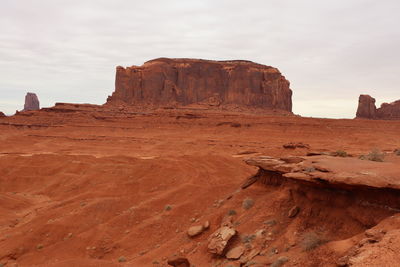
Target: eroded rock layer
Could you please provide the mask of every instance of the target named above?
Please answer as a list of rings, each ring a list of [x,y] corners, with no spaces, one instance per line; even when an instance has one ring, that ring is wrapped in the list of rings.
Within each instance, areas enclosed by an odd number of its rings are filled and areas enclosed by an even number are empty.
[[[380,108],[376,108],[375,102],[374,98],[368,95],[360,95],[358,107],[356,116],[357,118],[378,119],[400,119],[400,100],[390,103],[383,103]]]
[[[236,60],[232,61],[216,61],[193,59],[174,59],[160,58],[146,62],[143,66],[134,66],[125,68],[118,66],[116,70],[115,92],[107,100],[107,104],[122,103],[133,105],[187,105],[197,103],[205,103],[211,106],[216,106],[227,104],[282,110],[291,112],[292,106],[290,83],[276,68],[247,61]]]

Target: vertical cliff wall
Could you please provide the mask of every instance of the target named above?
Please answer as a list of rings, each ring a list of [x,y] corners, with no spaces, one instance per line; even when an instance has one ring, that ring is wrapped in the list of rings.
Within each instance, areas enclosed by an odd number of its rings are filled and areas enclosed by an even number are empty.
[[[170,104],[185,105],[202,102],[207,102],[213,105],[234,104],[253,107],[284,110],[291,112],[292,106],[290,82],[275,68],[247,61],[216,61],[192,59],[173,59],[161,58],[146,62],[141,66],[135,66],[124,68],[119,66],[116,70],[115,92],[107,100],[108,104],[121,102],[131,105],[166,105]]]
[[[357,118],[376,119],[399,120],[400,120],[400,100],[390,103],[383,103],[380,108],[376,108],[375,99],[368,95],[360,95],[358,107],[356,115]]]

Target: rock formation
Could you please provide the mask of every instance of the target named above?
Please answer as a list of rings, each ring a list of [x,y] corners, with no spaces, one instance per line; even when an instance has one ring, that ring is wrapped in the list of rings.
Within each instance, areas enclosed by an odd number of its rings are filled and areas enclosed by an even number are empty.
[[[292,106],[290,83],[276,68],[242,60],[222,61],[217,61],[194,59],[176,59],[160,58],[146,62],[141,66],[134,66],[125,68],[118,66],[116,70],[115,91],[107,100],[107,104],[122,103],[130,105],[152,105],[156,106],[169,105],[187,105],[195,103],[205,103],[211,106],[230,104],[252,107],[282,110],[291,112]]]
[[[359,118],[375,118],[376,114],[376,108],[375,104],[376,100],[370,96],[368,95],[360,95],[359,98],[359,102],[357,111],[356,116]]]
[[[40,108],[40,106],[38,98],[36,94],[28,92],[25,97],[25,102],[23,111],[39,110]]]
[[[390,103],[383,103],[380,108],[376,108],[375,102],[374,98],[368,95],[360,95],[358,107],[356,115],[357,118],[378,119],[400,119],[400,100]]]
[[[5,117],[6,115],[2,112],[0,110],[0,117]]]

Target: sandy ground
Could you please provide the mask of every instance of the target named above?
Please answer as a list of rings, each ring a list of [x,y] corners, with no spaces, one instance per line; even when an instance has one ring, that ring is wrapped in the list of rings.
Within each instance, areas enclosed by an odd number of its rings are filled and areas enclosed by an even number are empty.
[[[386,161],[400,162],[392,151],[400,146],[400,121],[341,120],[318,119],[287,116],[193,110],[122,111],[90,106],[66,106],[56,109],[25,113],[0,119],[0,263],[11,266],[166,266],[166,261],[172,254],[183,254],[196,266],[225,266],[225,260],[211,256],[207,251],[207,238],[220,224],[227,212],[234,210],[237,229],[240,234],[234,242],[239,244],[242,238],[265,226],[265,221],[274,219],[278,223],[269,230],[274,237],[265,252],[272,262],[282,255],[289,259],[284,266],[336,266],[336,261],[354,242],[346,245],[344,241],[353,239],[386,218],[396,215],[395,211],[381,212],[374,220],[358,221],[339,208],[334,211],[334,216],[303,213],[295,222],[288,219],[286,214],[293,204],[287,187],[274,188],[258,185],[239,191],[241,183],[258,170],[244,163],[245,158],[256,155],[268,155],[278,157],[290,155],[303,155],[311,151],[332,151],[343,150],[355,157],[376,148],[387,153]],[[321,233],[329,242],[314,250],[304,249],[295,237],[311,231]],[[210,229],[195,238],[189,238],[186,233],[188,227],[210,220]],[[311,148],[284,149],[283,145],[289,142],[307,143]],[[255,205],[249,209],[244,209],[241,202],[250,197]],[[355,207],[354,213],[369,211]],[[342,240],[343,242],[332,249],[334,243]],[[324,206],[320,204],[318,211],[324,210]]]

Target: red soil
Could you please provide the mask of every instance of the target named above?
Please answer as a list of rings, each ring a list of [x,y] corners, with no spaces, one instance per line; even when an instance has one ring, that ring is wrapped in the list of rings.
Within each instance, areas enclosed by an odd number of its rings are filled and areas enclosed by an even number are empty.
[[[334,202],[336,192],[321,195],[320,189],[291,185],[275,187],[256,184],[244,190],[238,190],[243,181],[257,172],[257,168],[247,165],[242,159],[259,154],[281,157],[291,155],[303,155],[311,151],[332,151],[343,150],[355,156],[367,153],[374,148],[389,152],[400,147],[400,122],[388,121],[313,119],[300,117],[182,109],[139,112],[134,110],[105,108],[92,105],[58,105],[54,109],[20,113],[16,116],[0,118],[0,262],[9,266],[120,266],[166,266],[167,258],[174,254],[183,254],[196,266],[224,266],[224,259],[212,257],[207,251],[207,237],[219,227],[223,218],[229,210],[235,210],[234,220],[239,234],[233,241],[233,245],[241,243],[241,238],[265,227],[273,237],[265,251],[270,263],[283,255],[289,259],[285,266],[336,266],[336,262],[361,240],[364,231],[382,222],[396,230],[396,210],[367,207],[351,201],[342,203],[340,197]],[[313,250],[305,250],[300,239],[309,232],[315,232],[328,242]],[[210,229],[197,237],[189,238],[185,232],[190,226],[210,220]],[[390,263],[391,252],[378,247],[373,247],[383,258],[382,262]],[[288,218],[287,212],[296,203],[302,209],[295,219]],[[283,145],[290,142],[308,144],[310,148],[284,149]],[[254,206],[247,210],[241,207],[245,197],[254,200]],[[400,163],[400,158],[391,153],[385,157],[388,162]],[[274,226],[266,226],[264,222],[273,219],[278,223]],[[127,262],[118,262],[122,255]]]

